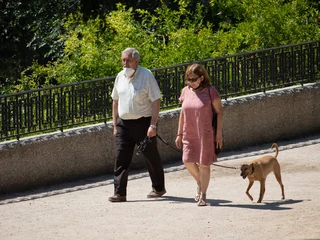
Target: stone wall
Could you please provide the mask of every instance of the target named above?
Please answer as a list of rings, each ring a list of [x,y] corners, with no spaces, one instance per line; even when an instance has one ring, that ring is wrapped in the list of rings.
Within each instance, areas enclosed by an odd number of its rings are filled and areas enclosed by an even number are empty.
[[[78,128],[63,132],[59,132],[22,139],[18,141],[0,142],[0,194],[31,189],[61,182],[76,180],[99,175],[112,173],[115,156],[115,141],[111,121],[110,123]],[[239,149],[244,147],[315,134],[320,132],[320,83],[314,83],[303,86],[289,88],[230,99],[223,101],[224,111],[224,151]],[[170,146],[174,146],[180,109],[160,112],[158,133]],[[158,144],[162,159],[164,163],[181,161],[181,153],[168,146],[158,139]],[[135,156],[131,168],[136,169],[144,167],[143,155]]]

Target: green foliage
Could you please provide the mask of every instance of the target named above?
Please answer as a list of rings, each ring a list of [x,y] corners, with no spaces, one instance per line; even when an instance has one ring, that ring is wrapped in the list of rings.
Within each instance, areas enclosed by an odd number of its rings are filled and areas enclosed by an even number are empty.
[[[311,40],[315,40],[320,38],[320,32],[319,23],[317,19],[319,12],[310,5],[308,5],[308,0],[295,1],[273,0],[245,0],[243,3],[243,8],[246,9],[244,20],[238,24],[232,27],[227,31],[218,32],[220,42],[218,46],[217,56],[222,55],[267,48],[283,45],[303,42]]]
[[[245,0],[241,1],[233,0],[210,0],[205,7],[190,0],[175,0],[179,7],[175,10],[170,8],[164,3],[153,12],[141,9],[128,8],[121,4],[117,4],[117,9],[102,17],[97,17],[84,22],[83,15],[79,13],[70,15],[65,21],[63,34],[59,37],[59,41],[64,43],[64,52],[58,59],[45,65],[33,64],[28,70],[23,72],[20,86],[15,90],[21,90],[50,85],[55,81],[62,84],[116,75],[122,67],[120,62],[121,52],[127,47],[136,47],[142,55],[141,65],[150,68],[162,67],[187,62],[248,51],[318,39],[320,35],[319,21],[317,20],[319,13],[308,0],[293,1],[275,0]],[[209,12],[214,15],[217,22],[207,22],[204,14]],[[194,6],[193,11],[189,10],[190,5]]]
[[[319,38],[319,26],[316,22],[315,12],[308,5],[308,1],[302,0],[297,1],[271,0],[263,0],[259,1],[255,0],[255,4],[250,8],[248,8],[248,16],[247,23],[251,23],[250,25],[258,42],[260,47],[264,48],[292,43],[297,43]]]
[[[2,0],[0,4],[0,89],[1,93],[8,92],[10,88],[14,88],[13,91],[20,89],[19,86],[15,87],[22,71],[33,62],[38,62],[43,65],[49,60],[56,60],[56,58],[61,57],[61,49],[63,42],[59,41],[58,37],[63,28],[62,18],[70,12],[75,11],[74,6],[77,8],[73,0],[26,0],[22,1]]]

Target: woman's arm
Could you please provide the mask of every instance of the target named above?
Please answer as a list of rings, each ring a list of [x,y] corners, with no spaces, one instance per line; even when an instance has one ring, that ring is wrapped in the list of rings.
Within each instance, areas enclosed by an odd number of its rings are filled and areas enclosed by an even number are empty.
[[[223,124],[223,109],[222,105],[221,98],[215,98],[213,102],[213,106],[217,115],[217,128],[216,137],[216,141],[220,148],[222,148],[223,144],[223,138],[222,134]]]
[[[182,141],[182,136],[184,121],[184,116],[182,108],[180,113],[179,120],[177,135],[175,142],[178,149],[179,148],[180,150]]]

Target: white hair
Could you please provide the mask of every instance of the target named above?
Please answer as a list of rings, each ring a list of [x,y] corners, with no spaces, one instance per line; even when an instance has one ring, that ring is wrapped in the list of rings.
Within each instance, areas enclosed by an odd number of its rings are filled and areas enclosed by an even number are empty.
[[[132,58],[136,59],[140,59],[140,53],[134,48],[126,48],[122,53],[122,54],[126,52],[132,52],[131,55],[132,53]]]

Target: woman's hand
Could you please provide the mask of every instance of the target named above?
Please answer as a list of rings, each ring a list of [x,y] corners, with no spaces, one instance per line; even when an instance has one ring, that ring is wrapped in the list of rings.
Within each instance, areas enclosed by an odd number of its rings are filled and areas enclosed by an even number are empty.
[[[180,149],[181,147],[182,140],[182,136],[180,135],[179,134],[176,138],[175,143],[177,148]]]
[[[215,142],[216,140],[216,147],[219,147],[221,150],[223,146],[223,138],[222,131],[217,131],[216,138]]]

